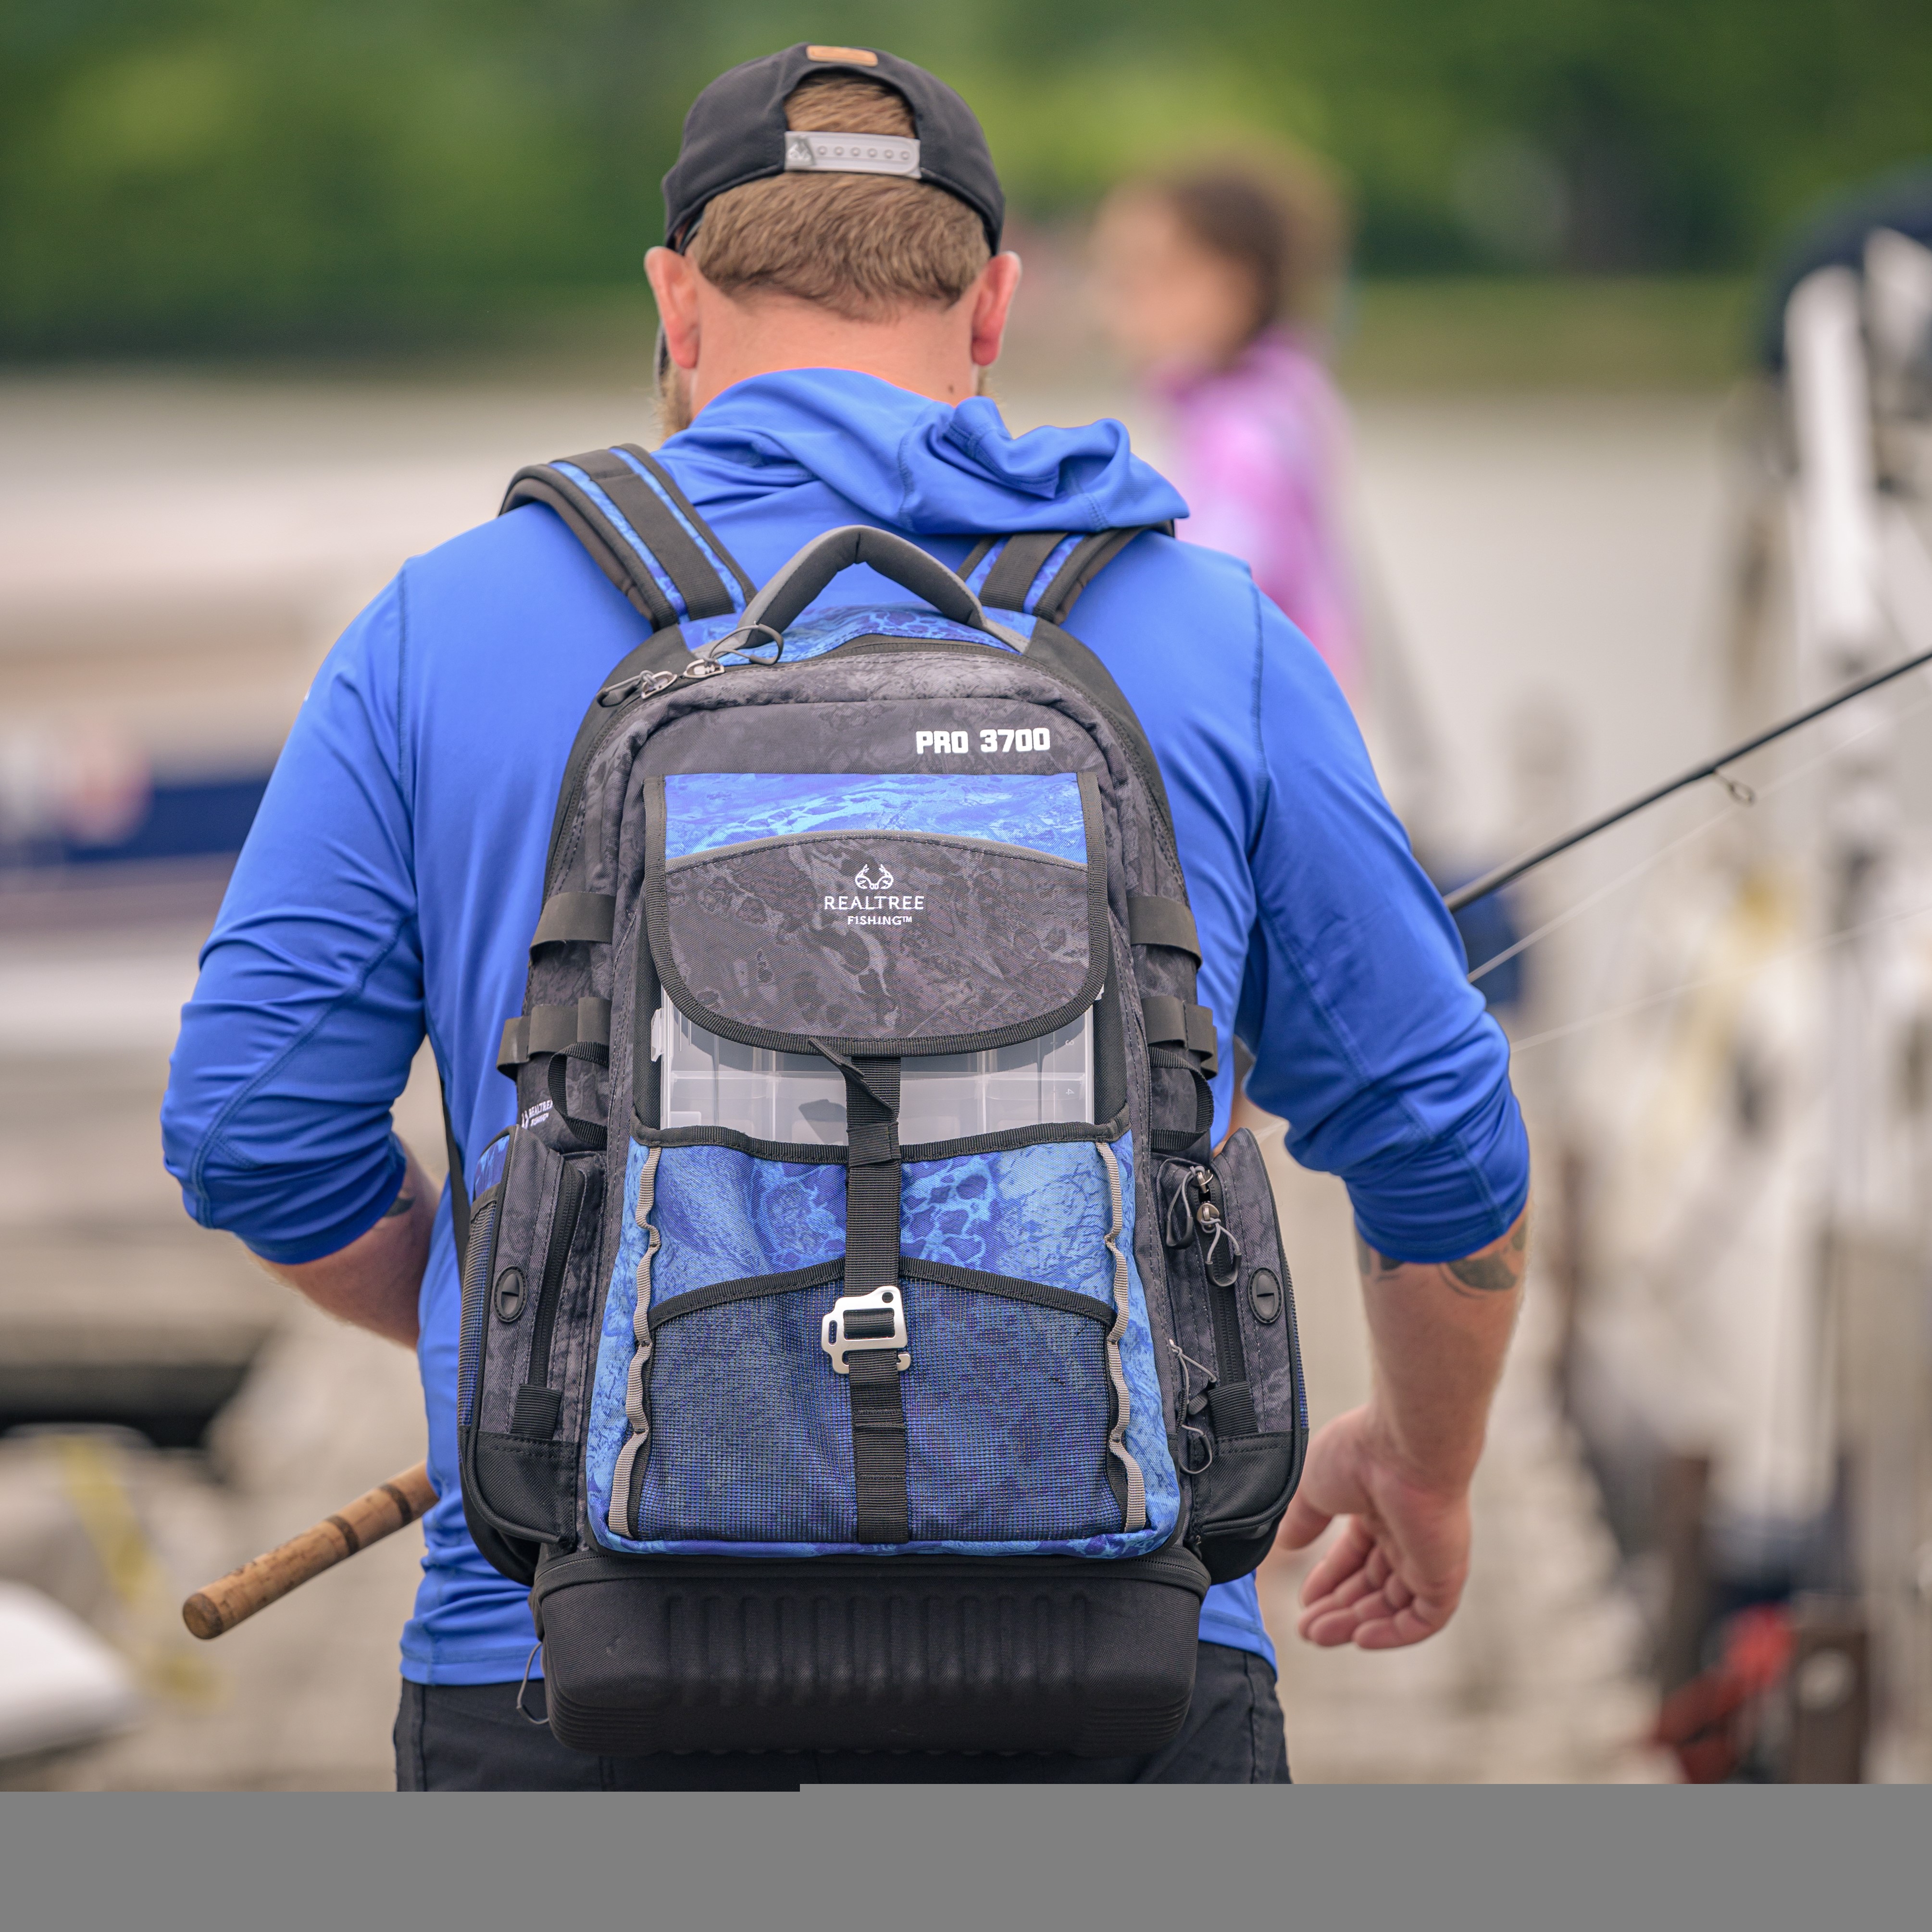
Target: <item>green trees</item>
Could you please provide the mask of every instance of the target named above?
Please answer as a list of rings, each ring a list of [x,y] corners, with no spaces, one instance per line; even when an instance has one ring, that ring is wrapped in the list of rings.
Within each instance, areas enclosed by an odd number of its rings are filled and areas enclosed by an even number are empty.
[[[0,351],[32,353],[325,344],[452,331],[533,295],[626,284],[658,222],[657,184],[691,92],[724,64],[798,37],[802,16],[792,0],[736,0],[729,9],[665,0],[0,0]],[[1078,208],[1117,172],[1169,148],[1258,133],[1294,137],[1334,158],[1357,197],[1363,266],[1372,272],[1483,268],[1672,269],[1745,266],[1811,196],[1932,146],[1932,11],[1912,0],[1220,0],[1211,10],[1153,0],[984,0],[948,10],[895,0],[837,0],[812,10],[809,31],[892,46],[953,78],[981,109],[1019,208],[1047,215]]]

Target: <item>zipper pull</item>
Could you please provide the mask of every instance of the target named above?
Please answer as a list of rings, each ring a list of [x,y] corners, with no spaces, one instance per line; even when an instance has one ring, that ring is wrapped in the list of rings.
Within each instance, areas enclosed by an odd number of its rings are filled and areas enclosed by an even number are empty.
[[[1200,1170],[1182,1162],[1167,1162],[1163,1168],[1161,1186],[1164,1196],[1161,1203],[1164,1245],[1170,1249],[1182,1249],[1194,1235],[1196,1230],[1193,1203],[1188,1189]],[[1179,1168],[1179,1178],[1170,1186],[1167,1177]]]
[[[777,662],[783,652],[783,634],[768,626],[759,624],[734,630],[693,653],[690,662],[676,670],[661,670],[611,683],[597,692],[596,702],[600,708],[614,708],[635,695],[653,697],[682,680],[700,680],[735,667],[722,662],[726,656],[738,656],[747,664],[767,665]],[[764,638],[753,641],[754,632],[765,633]]]
[[[1238,1280],[1242,1258],[1241,1246],[1212,1200],[1203,1200],[1198,1212],[1205,1270],[1210,1281],[1219,1287],[1230,1287]]]
[[[612,683],[598,692],[595,702],[601,708],[613,708],[628,700],[633,694],[654,695],[678,681],[682,673],[662,670]]]
[[[702,648],[680,674],[684,678],[699,680],[736,666],[728,666],[722,660],[727,656],[739,656],[746,665],[770,666],[777,662],[783,653],[783,635],[770,626],[760,623],[740,626]],[[763,639],[753,640],[754,632],[764,632]]]

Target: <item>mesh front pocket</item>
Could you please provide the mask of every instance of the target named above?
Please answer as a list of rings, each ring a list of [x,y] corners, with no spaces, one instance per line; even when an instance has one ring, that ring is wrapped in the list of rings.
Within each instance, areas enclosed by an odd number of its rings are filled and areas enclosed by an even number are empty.
[[[1111,1409],[1104,1342],[1113,1310],[1096,1301],[1092,1318],[998,1294],[908,1278],[903,1281],[911,1364],[900,1378],[907,1429],[908,1509],[912,1542],[927,1545],[1074,1542],[1121,1530],[1123,1508],[1108,1480],[1107,1440]],[[699,1310],[663,1322],[654,1331],[651,1378],[651,1440],[633,1517],[635,1534],[644,1541],[855,1547],[857,1532],[849,1388],[821,1346],[822,1322],[843,1289],[836,1280]]]

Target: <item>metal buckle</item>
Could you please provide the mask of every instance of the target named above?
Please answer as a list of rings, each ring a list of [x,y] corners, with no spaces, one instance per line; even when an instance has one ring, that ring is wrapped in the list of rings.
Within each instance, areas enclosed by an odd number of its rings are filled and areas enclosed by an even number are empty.
[[[910,1368],[910,1356],[906,1350],[908,1339],[903,1298],[896,1286],[882,1286],[865,1294],[840,1296],[823,1318],[821,1344],[837,1374],[849,1374],[849,1355],[853,1352],[898,1350],[896,1366],[902,1372]],[[870,1334],[864,1330],[877,1327],[881,1316],[890,1318],[890,1331]],[[856,1334],[852,1331],[852,1317],[869,1316]]]

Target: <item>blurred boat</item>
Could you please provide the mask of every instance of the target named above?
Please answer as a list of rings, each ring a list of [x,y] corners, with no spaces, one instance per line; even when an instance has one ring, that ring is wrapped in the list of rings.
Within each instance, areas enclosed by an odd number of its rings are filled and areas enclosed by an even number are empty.
[[[0,1760],[31,1756],[93,1742],[131,1726],[139,1719],[142,1703],[127,1664],[81,1620],[46,1594],[24,1584],[0,1581]]]
[[[1613,992],[1576,1067],[1571,1133],[1591,1168],[1585,1280],[1572,1352],[1570,1396],[1627,1541],[1657,1540],[1660,1471],[1708,1468],[1693,1562],[1702,1566],[1691,1648],[1664,1666],[1667,1679],[1714,1661],[1726,1612],[1810,1588],[1856,1600],[1870,1630],[1876,1770],[1932,1778],[1932,760],[1900,756],[1902,718],[1928,704],[1922,678],[1852,702],[1751,770],[1758,802],[1654,874],[1627,927]],[[1794,246],[1773,280],[1761,377],[1738,412],[1739,550],[1725,681],[1735,736],[1932,641],[1932,170],[1897,178],[1831,212]]]

